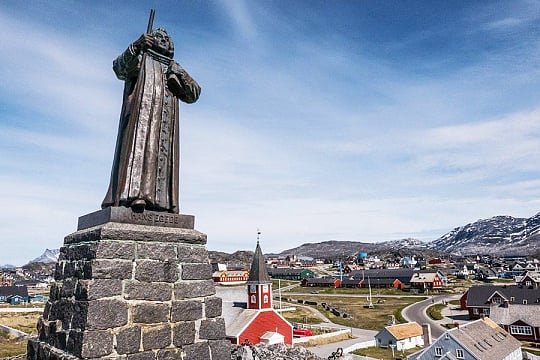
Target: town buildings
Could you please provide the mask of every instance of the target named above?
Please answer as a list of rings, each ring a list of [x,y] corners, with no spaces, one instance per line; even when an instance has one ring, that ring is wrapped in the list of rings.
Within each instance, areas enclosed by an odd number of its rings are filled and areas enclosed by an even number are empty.
[[[533,286],[511,285],[487,285],[483,286],[474,286],[468,289],[461,297],[460,302],[462,309],[467,309],[469,314],[469,319],[477,319],[483,317],[489,317],[516,338],[520,340],[527,340],[540,342],[540,296],[540,289]]]
[[[458,359],[471,360],[483,359],[490,360],[523,360],[520,342],[510,335],[489,318],[485,318],[466,323],[447,331],[434,342],[423,349],[407,357],[408,360],[454,360]]]

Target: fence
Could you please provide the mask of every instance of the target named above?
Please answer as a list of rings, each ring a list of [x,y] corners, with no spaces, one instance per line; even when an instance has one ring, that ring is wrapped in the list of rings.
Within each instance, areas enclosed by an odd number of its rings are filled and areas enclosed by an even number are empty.
[[[15,336],[18,337],[25,337],[30,336],[26,333],[13,328],[3,325],[0,324],[0,331],[2,331]]]
[[[293,344],[305,343],[306,342],[310,341],[323,339],[327,339],[345,334],[351,334],[351,329],[345,329],[341,328],[341,329],[327,333],[322,334],[318,335],[302,337],[293,339]]]
[[[343,349],[344,353],[349,353],[355,350],[360,349],[371,347],[375,347],[376,346],[376,342],[373,338],[373,340],[363,341],[365,342],[359,342],[352,345]]]
[[[525,351],[522,352],[523,356],[523,359],[532,360],[540,360],[540,356],[535,355],[527,352]]]

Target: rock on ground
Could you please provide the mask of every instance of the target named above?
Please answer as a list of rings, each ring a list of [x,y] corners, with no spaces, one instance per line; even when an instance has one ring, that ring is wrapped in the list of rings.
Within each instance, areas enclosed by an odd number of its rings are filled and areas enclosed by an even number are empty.
[[[258,345],[244,345],[233,347],[231,354],[231,360],[321,360],[323,359],[301,346],[293,347],[282,344],[270,345],[268,346],[260,344]]]

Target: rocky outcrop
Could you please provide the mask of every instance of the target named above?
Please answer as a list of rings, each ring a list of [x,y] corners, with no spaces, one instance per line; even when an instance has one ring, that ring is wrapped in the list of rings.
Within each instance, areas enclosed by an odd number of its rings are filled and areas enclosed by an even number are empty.
[[[255,346],[251,345],[246,345],[233,347],[231,354],[231,360],[321,360],[323,359],[301,346],[295,347],[279,344],[267,346],[260,344]]]

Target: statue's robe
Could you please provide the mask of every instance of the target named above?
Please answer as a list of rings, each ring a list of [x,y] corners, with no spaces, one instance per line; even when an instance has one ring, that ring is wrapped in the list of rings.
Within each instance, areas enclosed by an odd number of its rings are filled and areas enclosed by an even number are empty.
[[[193,103],[199,98],[200,87],[181,67],[170,58],[148,49],[143,55],[135,53],[133,46],[131,46],[113,62],[113,69],[118,78],[125,81],[124,94],[115,153],[109,188],[101,207],[124,206],[131,207],[135,200],[145,200],[145,209],[179,213],[179,112],[178,99],[188,103]],[[167,86],[171,71],[176,75],[176,86]]]

